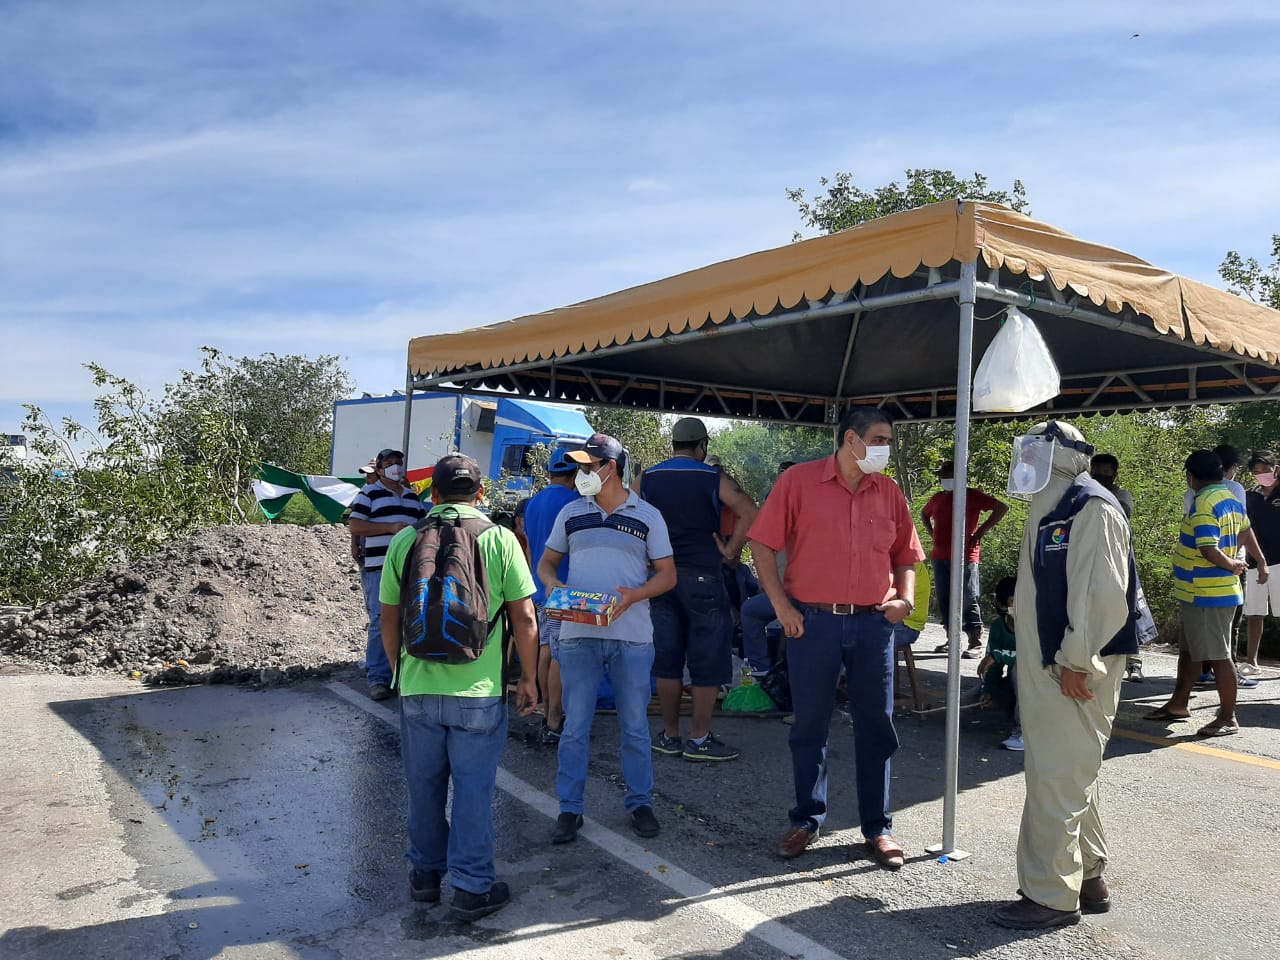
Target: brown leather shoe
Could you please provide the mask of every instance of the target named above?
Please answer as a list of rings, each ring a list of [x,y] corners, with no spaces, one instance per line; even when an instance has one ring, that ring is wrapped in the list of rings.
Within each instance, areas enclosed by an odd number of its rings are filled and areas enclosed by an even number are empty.
[[[818,828],[810,830],[805,827],[793,827],[789,828],[778,843],[776,849],[777,854],[784,859],[792,859],[798,857],[819,834]]]
[[[1081,917],[1080,911],[1061,911],[1045,906],[1024,897],[1019,900],[1005,905],[996,910],[992,918],[995,923],[1005,928],[1025,930],[1048,929],[1054,927],[1078,923]]]
[[[1111,904],[1108,886],[1102,877],[1083,880],[1080,893],[1080,908],[1083,913],[1094,914],[1106,913],[1110,910]]]
[[[887,869],[894,870],[900,869],[904,863],[903,850],[890,834],[883,834],[867,840],[867,846],[872,856],[879,864]]]

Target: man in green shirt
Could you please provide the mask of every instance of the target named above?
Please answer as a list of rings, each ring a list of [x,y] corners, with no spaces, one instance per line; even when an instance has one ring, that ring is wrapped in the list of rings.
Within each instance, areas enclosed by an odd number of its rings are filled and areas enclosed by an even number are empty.
[[[401,584],[408,555],[418,531],[410,526],[396,535],[388,547],[380,589],[383,644],[390,662],[397,665],[401,718],[401,746],[408,791],[408,825],[411,898],[419,902],[439,901],[442,876],[447,871],[454,890],[453,909],[456,918],[469,921],[496,911],[510,899],[508,885],[495,879],[492,810],[497,768],[507,736],[507,712],[504,683],[505,650],[502,623],[495,626],[479,659],[463,664],[434,663],[412,657],[401,650]],[[477,536],[489,592],[489,621],[504,610],[510,622],[522,669],[515,702],[521,716],[531,714],[537,705],[538,640],[532,597],[534,587],[527,560],[513,532],[494,524]],[[435,465],[432,481],[433,516],[457,514],[463,518],[484,516],[474,505],[483,492],[480,468],[470,456],[448,455]],[[454,794],[451,821],[444,815],[451,780]]]

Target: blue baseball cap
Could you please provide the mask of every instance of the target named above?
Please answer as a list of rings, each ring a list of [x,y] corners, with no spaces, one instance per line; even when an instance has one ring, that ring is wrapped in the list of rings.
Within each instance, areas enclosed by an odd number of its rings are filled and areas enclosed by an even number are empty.
[[[623,446],[617,439],[597,432],[588,439],[582,450],[566,451],[565,456],[576,464],[590,464],[592,460],[611,461],[619,462],[620,466],[625,460],[625,452]]]
[[[549,474],[561,474],[573,472],[577,471],[577,464],[568,457],[569,451],[564,448],[560,448],[552,454],[548,467]]]

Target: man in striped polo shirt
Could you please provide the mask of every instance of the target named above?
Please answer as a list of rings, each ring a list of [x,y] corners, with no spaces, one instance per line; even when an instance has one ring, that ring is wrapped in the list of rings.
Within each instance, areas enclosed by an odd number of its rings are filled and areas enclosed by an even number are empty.
[[[1216,718],[1197,732],[1207,737],[1226,736],[1240,731],[1235,715],[1237,680],[1232,659],[1231,633],[1234,614],[1243,601],[1240,580],[1247,564],[1237,557],[1242,544],[1258,564],[1260,582],[1266,583],[1266,559],[1258,555],[1256,539],[1246,535],[1250,525],[1243,505],[1225,485],[1223,463],[1215,451],[1197,450],[1184,463],[1190,488],[1196,493],[1192,511],[1183,517],[1178,544],[1173,556],[1174,594],[1179,603],[1183,627],[1175,690],[1166,704],[1146,717],[1163,722],[1190,718],[1189,698],[1202,662],[1208,662],[1214,670],[1220,702]]]
[[[374,481],[367,484],[353,502],[350,514],[351,536],[363,538],[362,586],[369,620],[366,655],[366,672],[371,700],[386,700],[391,694],[392,668],[384,650],[381,637],[381,610],[379,588],[382,570],[389,545],[395,534],[423,518],[426,514],[417,495],[405,481],[404,458],[401,451],[385,449],[378,453],[374,461]]]

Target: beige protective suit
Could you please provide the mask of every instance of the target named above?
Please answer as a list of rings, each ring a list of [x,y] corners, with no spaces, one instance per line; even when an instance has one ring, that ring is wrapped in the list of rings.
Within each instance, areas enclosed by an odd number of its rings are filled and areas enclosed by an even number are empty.
[[[1032,559],[1039,521],[1055,508],[1076,476],[1089,470],[1089,457],[1058,445],[1055,450],[1052,475],[1046,490],[1033,496],[1021,546],[1015,601],[1015,624],[1018,659],[1017,688],[1025,748],[1026,796],[1017,849],[1018,877],[1022,893],[1037,903],[1062,911],[1078,910],[1082,880],[1102,876],[1109,855],[1099,810],[1098,776],[1115,717],[1126,656],[1101,657],[1099,653],[1126,623],[1130,526],[1121,510],[1093,497],[1073,521],[1067,556],[1068,627],[1054,666],[1045,669],[1038,635]],[[1061,666],[1088,674],[1093,701],[1079,701],[1063,696],[1058,680]],[[1058,425],[1072,439],[1084,439],[1070,425]],[[1044,432],[1041,424],[1030,432]]]

